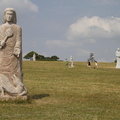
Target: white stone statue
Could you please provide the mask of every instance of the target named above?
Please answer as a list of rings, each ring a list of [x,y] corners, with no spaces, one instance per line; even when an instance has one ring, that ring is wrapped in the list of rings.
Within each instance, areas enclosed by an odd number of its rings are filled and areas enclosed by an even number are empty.
[[[71,64],[70,68],[73,68],[74,66],[74,64],[72,56],[70,56],[70,60]]]
[[[22,30],[20,26],[16,25],[17,20],[16,15],[16,13],[14,9],[12,8],[6,8],[4,12],[3,20],[3,24],[0,27],[0,85],[1,97],[5,97],[22,96],[27,96],[27,90],[24,85],[23,83],[22,72]]]
[[[117,61],[116,68],[120,68],[120,49],[118,47],[116,53]]]
[[[33,57],[33,61],[36,61],[36,56],[34,52]]]

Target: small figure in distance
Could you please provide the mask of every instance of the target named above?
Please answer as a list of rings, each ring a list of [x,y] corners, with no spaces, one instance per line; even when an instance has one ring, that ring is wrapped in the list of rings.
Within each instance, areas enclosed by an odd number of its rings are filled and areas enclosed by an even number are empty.
[[[98,64],[96,60],[95,59],[95,64],[94,69],[97,68],[98,68]]]

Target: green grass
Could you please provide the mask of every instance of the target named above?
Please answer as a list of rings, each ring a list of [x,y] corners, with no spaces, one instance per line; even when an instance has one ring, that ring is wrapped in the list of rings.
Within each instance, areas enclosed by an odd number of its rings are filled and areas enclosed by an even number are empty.
[[[75,68],[69,68],[65,66],[65,62],[61,61],[23,61],[24,83],[28,90],[30,100],[27,102],[0,102],[0,120],[57,120],[120,120],[120,69],[115,69],[115,63],[99,63],[99,69],[94,69],[92,64],[92,68],[87,68],[87,63],[83,62],[75,62]]]

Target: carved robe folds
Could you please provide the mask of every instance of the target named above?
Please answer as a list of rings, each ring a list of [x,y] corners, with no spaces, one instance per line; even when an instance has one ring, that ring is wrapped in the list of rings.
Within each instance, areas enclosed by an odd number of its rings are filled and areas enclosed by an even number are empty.
[[[22,32],[21,27],[15,24],[10,25],[6,25],[4,24],[0,26],[0,86],[1,96],[12,96],[22,96],[27,95],[27,91],[23,83],[22,76]],[[17,51],[18,51],[21,53],[18,55],[13,54]]]

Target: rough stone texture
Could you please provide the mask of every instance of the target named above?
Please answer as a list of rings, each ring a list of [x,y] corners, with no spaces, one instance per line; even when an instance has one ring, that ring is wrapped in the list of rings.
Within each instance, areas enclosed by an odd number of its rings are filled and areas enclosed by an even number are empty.
[[[9,101],[20,100],[24,101],[28,100],[28,96],[3,96],[5,97],[0,96],[0,101]]]
[[[116,68],[120,68],[120,49],[118,48],[116,52],[117,61]]]
[[[16,17],[16,13],[14,9],[12,8],[8,8],[4,10],[3,23],[0,27],[0,92],[1,96],[0,99],[9,98],[11,99],[12,97],[15,98],[19,96],[20,97],[27,96],[27,90],[24,85],[23,83],[22,74],[22,30],[20,26],[16,25],[17,20]]]

